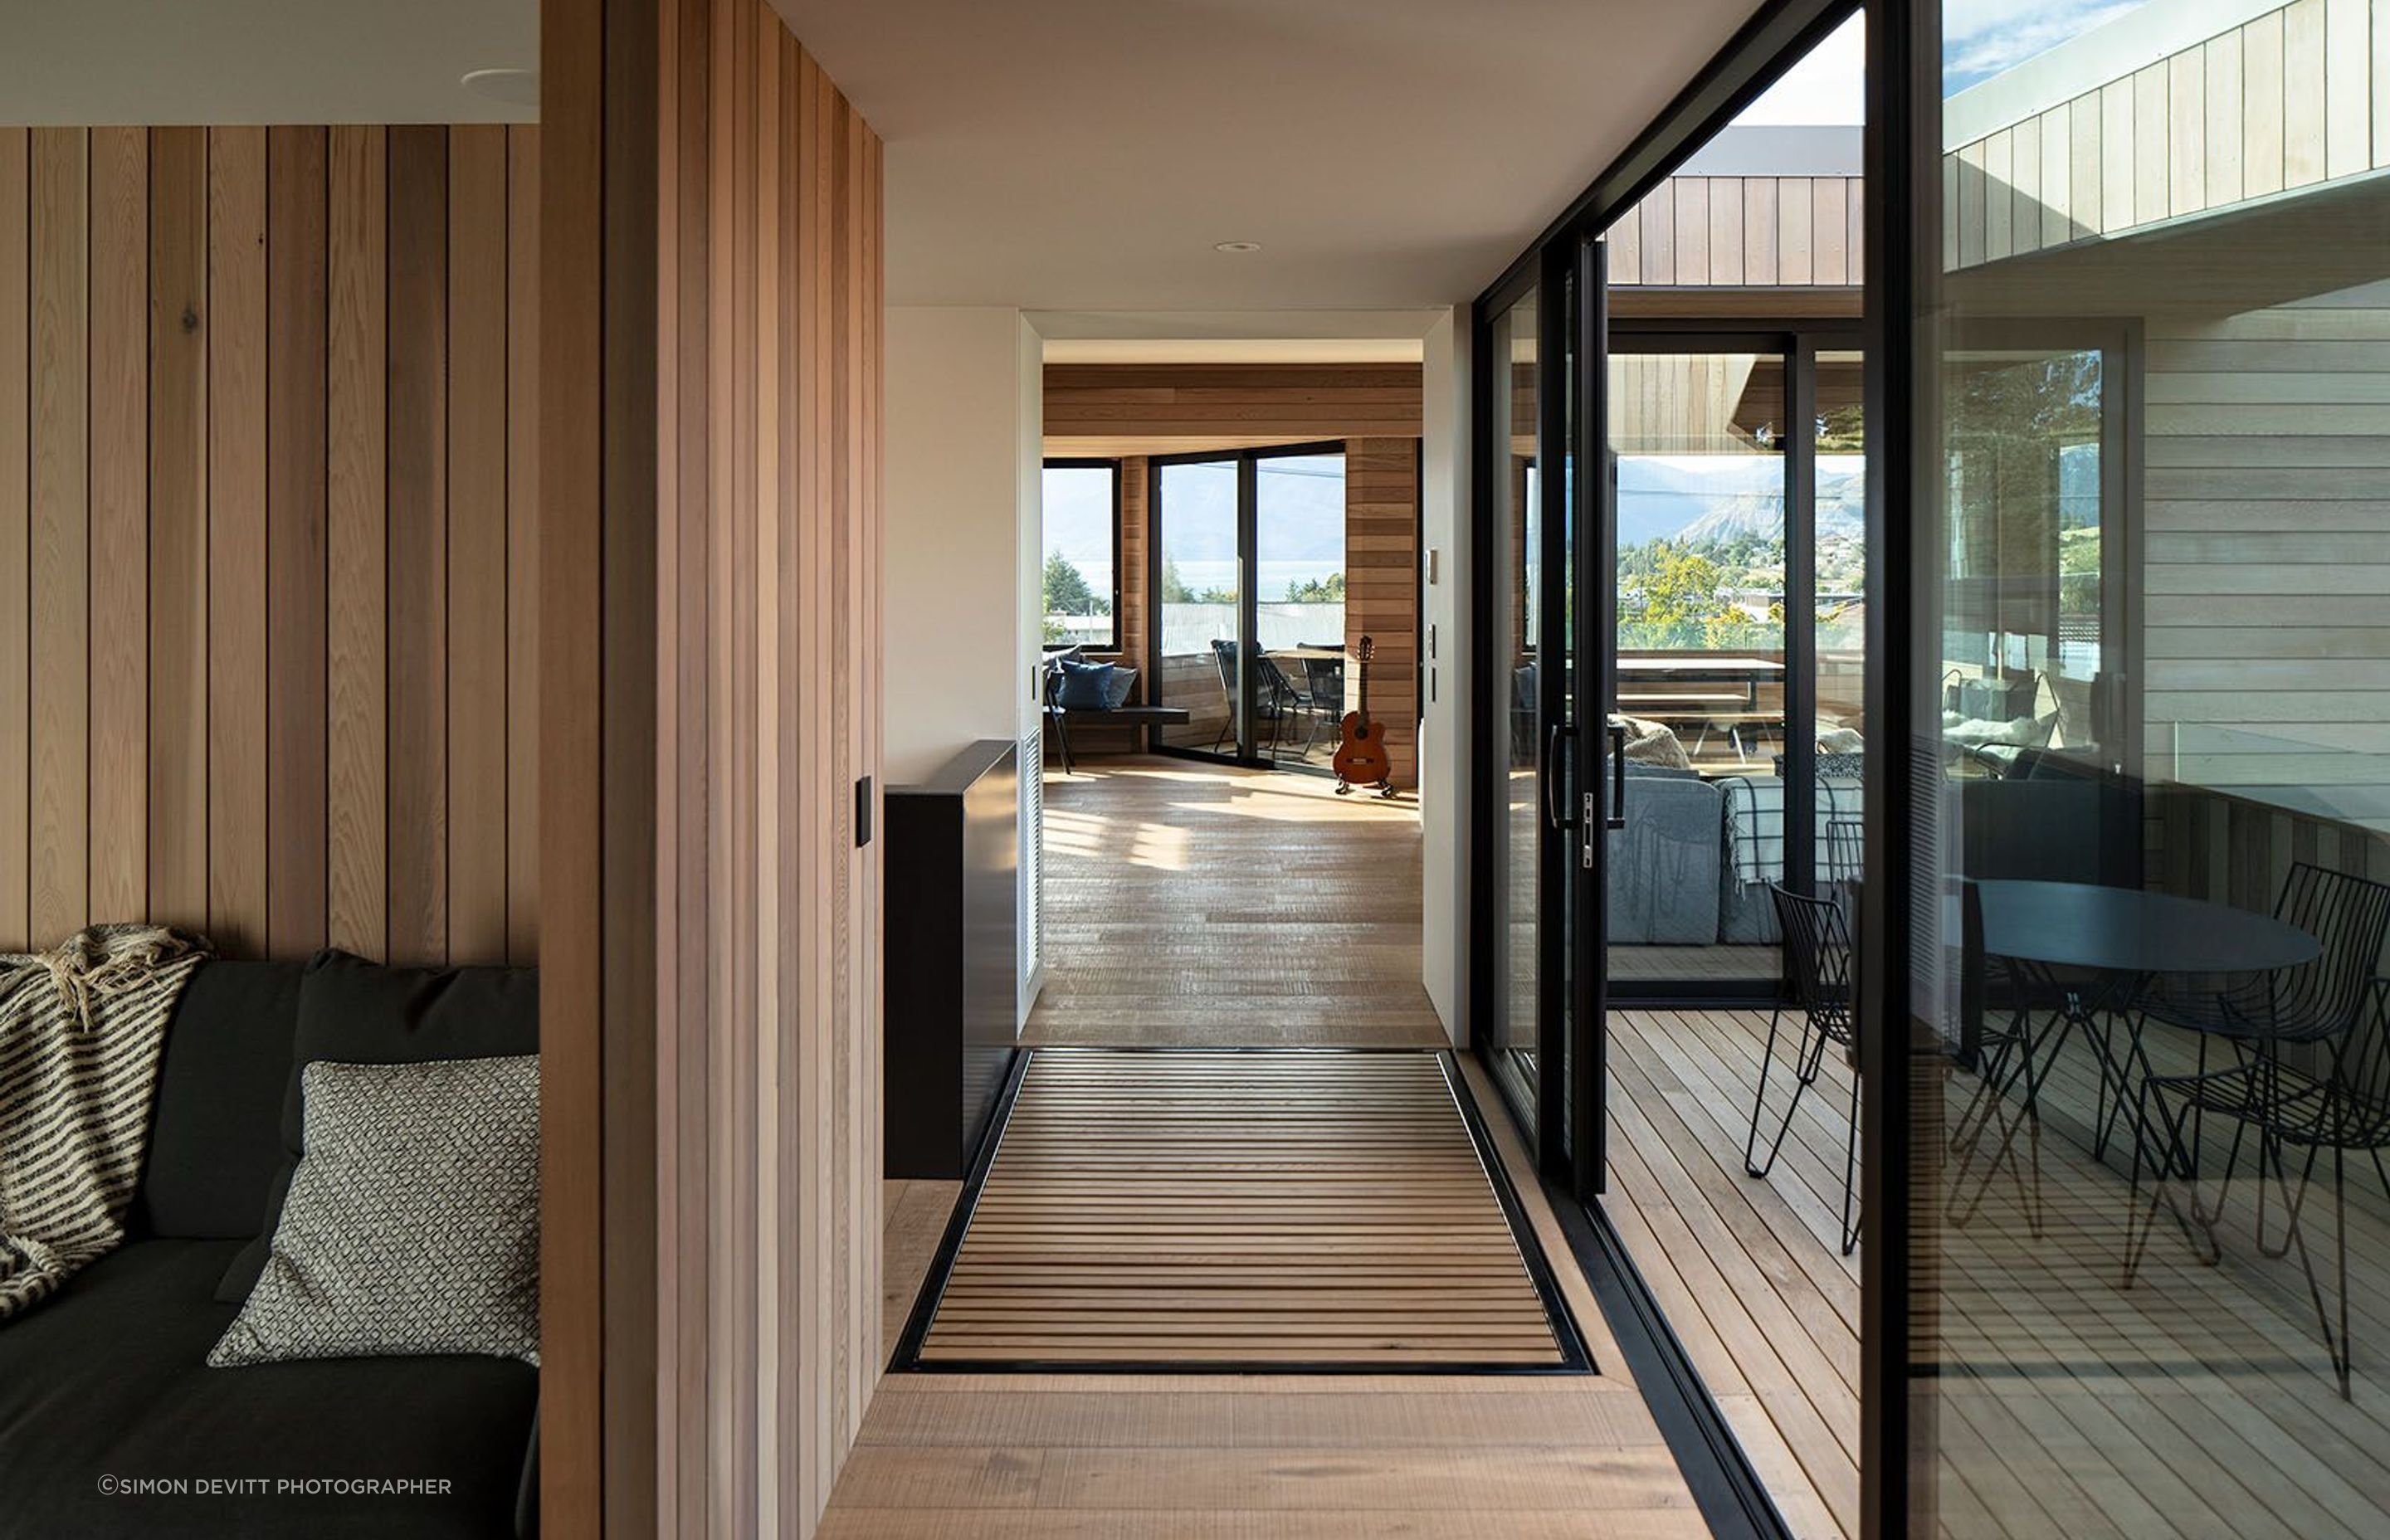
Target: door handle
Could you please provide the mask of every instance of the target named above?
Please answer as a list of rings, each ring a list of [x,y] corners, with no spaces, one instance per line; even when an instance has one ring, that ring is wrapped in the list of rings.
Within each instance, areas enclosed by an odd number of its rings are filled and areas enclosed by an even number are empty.
[[[1563,832],[1575,827],[1575,822],[1561,811],[1561,803],[1557,801],[1559,751],[1565,729],[1563,725],[1556,724],[1548,728],[1539,770],[1545,815],[1552,830]]]
[[[1609,727],[1611,749],[1611,776],[1612,795],[1606,824],[1610,829],[1623,829],[1625,826],[1625,800],[1626,790],[1625,760],[1626,725],[1612,724]]]

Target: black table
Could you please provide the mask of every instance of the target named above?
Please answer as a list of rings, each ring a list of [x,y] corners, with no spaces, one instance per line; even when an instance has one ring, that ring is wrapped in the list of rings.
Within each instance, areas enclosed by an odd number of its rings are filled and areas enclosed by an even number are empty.
[[[1973,905],[1982,952],[2009,963],[2024,993],[2010,1027],[1992,1043],[1976,1093],[1950,1134],[1952,1146],[1969,1149],[1954,1179],[1949,1214],[1957,1221],[1978,1203],[2003,1161],[2013,1162],[2015,1135],[2024,1126],[2038,1167],[2038,1092],[2064,1043],[2079,1027],[2097,1056],[2102,1082],[2094,1114],[2093,1158],[2101,1158],[2130,1092],[2132,1071],[2146,1077],[2151,1068],[2138,1029],[2119,1059],[2101,1018],[2129,1013],[2155,980],[2163,976],[2268,972],[2311,962],[2322,953],[2318,938],[2284,921],[2227,905],[2143,890],[2056,881],[1986,879],[1964,884]],[[2003,1136],[1972,1197],[1961,1206],[1968,1169],[1986,1123],[1998,1117]],[[2037,1025],[2032,1006],[2036,996],[2055,1005],[2053,1020]],[[2022,1084],[2024,1093],[2015,1117],[2003,1113],[2010,1090]],[[2040,1218],[2037,1180],[2028,1218],[2037,1234]],[[2150,1152],[2135,1114],[2136,1156]]]

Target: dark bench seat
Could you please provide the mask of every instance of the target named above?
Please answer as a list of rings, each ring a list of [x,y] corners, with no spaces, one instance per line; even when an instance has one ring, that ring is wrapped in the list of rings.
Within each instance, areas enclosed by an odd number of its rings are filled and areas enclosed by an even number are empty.
[[[1065,772],[1073,767],[1069,725],[1075,720],[1090,725],[1120,725],[1146,729],[1157,725],[1182,725],[1189,722],[1192,714],[1188,707],[1128,704],[1106,709],[1067,708],[1055,704],[1047,706],[1047,716],[1054,725]]]

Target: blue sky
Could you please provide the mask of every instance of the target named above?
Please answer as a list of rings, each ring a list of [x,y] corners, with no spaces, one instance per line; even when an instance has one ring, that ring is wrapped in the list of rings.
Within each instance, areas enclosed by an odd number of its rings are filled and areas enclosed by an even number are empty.
[[[1949,96],[2013,67],[2140,6],[2147,0],[1946,0],[1944,6],[1944,91]]]
[[[2029,59],[2143,5],[2148,0],[1944,0],[1944,95],[1951,95]],[[1832,32],[1738,117],[1737,125],[1857,125],[1863,122],[1864,19],[1857,16]]]
[[[1043,476],[1043,524],[1046,552],[1049,555],[1059,549],[1099,594],[1109,591],[1112,582],[1112,502],[1111,472],[1094,468],[1047,468]]]
[[[1320,579],[1344,569],[1344,499],[1343,457],[1328,456],[1262,457],[1257,468],[1260,578],[1266,597],[1279,597],[1287,582]],[[1233,586],[1236,573],[1236,477],[1233,463],[1164,468],[1164,494],[1170,508],[1164,547],[1190,585]],[[1044,550],[1049,555],[1059,550],[1101,593],[1111,586],[1112,548],[1111,481],[1105,470],[1051,467],[1045,472],[1043,507]]]

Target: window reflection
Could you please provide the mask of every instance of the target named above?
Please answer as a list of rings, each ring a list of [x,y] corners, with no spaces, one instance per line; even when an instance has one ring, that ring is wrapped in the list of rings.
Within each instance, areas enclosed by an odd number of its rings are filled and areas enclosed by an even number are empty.
[[[1933,788],[1909,842],[1911,953],[1927,1057],[1910,1132],[1921,1486],[1941,1534],[2390,1534],[2389,1465],[2390,1042],[2382,979],[2390,924],[2390,143],[2360,128],[2386,109],[2362,6],[2038,6],[1992,28],[1982,6],[1942,6],[1947,87],[1921,461],[1915,512],[1931,521],[1911,646],[1934,695],[1912,704],[1940,732],[1917,774]]]

